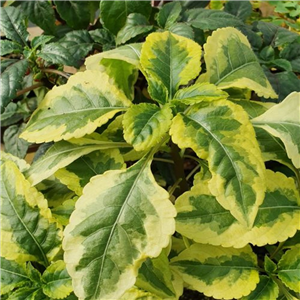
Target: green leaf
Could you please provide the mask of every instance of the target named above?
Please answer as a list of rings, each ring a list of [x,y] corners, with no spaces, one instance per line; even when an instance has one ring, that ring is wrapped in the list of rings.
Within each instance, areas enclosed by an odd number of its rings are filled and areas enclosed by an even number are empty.
[[[29,34],[26,29],[26,24],[25,17],[22,13],[20,9],[21,8],[9,6],[7,7],[1,7],[1,15],[0,22],[1,30],[7,38],[23,46],[27,46],[27,41],[29,37]]]
[[[10,53],[18,54],[22,52],[23,48],[19,43],[7,40],[1,40],[1,42],[0,46],[1,46],[0,50],[1,56],[5,56],[7,54],[12,54]]]
[[[77,139],[76,142],[77,144],[65,141],[61,141],[56,143],[48,149],[46,153],[32,164],[31,168],[26,172],[26,176],[33,186],[52,175],[60,169],[65,167],[70,164],[76,160],[80,157],[88,154],[94,151],[102,149],[108,149],[117,148],[121,144],[108,141],[101,141],[91,140],[92,144],[84,144],[87,139]]]
[[[176,200],[175,206],[177,210],[176,225],[176,230],[184,236],[200,243],[208,243],[225,247],[243,247],[249,243],[260,246],[284,241],[289,237],[293,236],[300,227],[299,223],[300,211],[300,202],[299,195],[294,182],[292,178],[287,178],[285,175],[267,170],[267,190],[263,204],[258,208],[258,212],[252,229],[248,229],[236,221],[229,211],[223,208],[209,190],[207,182],[201,181],[195,184],[191,191],[185,193]]]
[[[293,44],[290,44],[286,47],[280,52],[280,57],[287,60],[291,63],[293,71],[299,73],[300,71],[300,44],[296,43],[291,43]]]
[[[292,67],[290,62],[288,60],[284,59],[276,59],[270,62],[272,66],[278,70],[278,69],[281,70],[288,71],[292,71]]]
[[[175,291],[172,282],[172,273],[170,269],[169,262],[168,258],[164,250],[160,254],[157,258],[152,259],[148,259],[144,262],[139,270],[139,274],[137,278],[135,285],[139,288],[152,293],[159,297],[163,298],[171,298],[175,297]]]
[[[89,24],[91,19],[93,20],[95,18],[91,18],[89,5],[86,2],[88,1],[70,1],[66,0],[68,1],[54,1],[57,10],[60,16],[63,20],[65,20],[69,27],[73,29],[85,29],[87,28]]]
[[[70,199],[65,201],[60,205],[57,206],[51,210],[54,218],[62,225],[65,226],[69,224],[69,220],[71,215],[75,208],[75,204],[77,199],[77,197],[72,198],[74,199]]]
[[[172,116],[172,111],[168,105],[164,106],[161,108],[153,104],[145,103],[140,104],[131,106],[125,114],[123,119],[124,135],[125,140],[130,144],[132,144],[136,151],[140,151],[149,150],[161,141],[161,139],[164,135],[169,129],[173,115]]]
[[[239,2],[229,1],[227,2],[224,7],[224,11],[233,15],[244,21],[251,15],[252,11],[252,6],[250,2],[251,1],[245,0],[247,1],[237,1]]]
[[[287,287],[294,291],[298,293],[300,292],[300,255],[299,257],[300,246],[298,245],[293,247],[284,254],[280,260],[278,264],[278,276]]]
[[[264,264],[264,268],[266,271],[267,272],[272,274],[273,273],[276,271],[277,267],[276,263],[275,263],[266,255],[265,254]]]
[[[61,232],[53,218],[49,209],[47,201],[35,188],[31,187],[29,182],[27,181],[14,163],[10,161],[6,161],[1,167],[3,178],[1,185],[2,194],[1,209],[2,226],[1,235],[1,256],[11,260],[15,260],[20,262],[31,261],[36,261],[47,266],[51,260],[59,250],[61,242]]]
[[[13,125],[7,128],[4,133],[3,138],[4,143],[6,151],[20,158],[24,158],[26,156],[28,148],[30,144],[26,141],[22,139],[19,138],[20,133],[24,130],[25,126],[24,122],[23,124],[19,125]]]
[[[279,139],[284,143],[288,157],[291,159],[296,168],[300,168],[300,121],[299,117],[300,93],[293,92],[282,102],[272,107],[266,112],[258,117],[252,120],[252,122],[256,127],[260,127]]]
[[[193,9],[189,10],[184,13],[184,20],[190,25],[197,28],[204,30],[215,30],[222,27],[226,27],[230,26],[234,27],[243,26],[244,24],[240,19],[233,15],[226,12],[220,10],[208,9],[199,8],[197,9]]]
[[[174,101],[178,101],[187,105],[191,105],[204,101],[212,101],[216,100],[225,99],[229,96],[226,92],[219,89],[213,84],[205,83],[197,83],[193,85],[179,90],[174,96],[173,102]]]
[[[9,65],[4,71],[1,75],[1,113],[3,110],[3,108],[7,106],[11,100],[15,98],[17,94],[17,91],[21,89],[22,87],[23,82],[23,78],[29,65],[28,61],[24,59]]]
[[[125,25],[120,30],[117,35],[116,40],[116,44],[118,45],[123,44],[135,37],[142,34],[146,34],[147,33],[153,29],[153,25],[149,25],[147,18],[143,15],[138,13],[133,13],[129,15],[128,16]]]
[[[255,133],[246,113],[241,107],[225,100],[219,100],[211,102],[204,102],[193,106],[188,114],[178,114],[173,120],[170,132],[173,141],[181,148],[191,147],[200,158],[208,160],[209,169],[212,174],[212,178],[209,183],[212,194],[217,197],[218,202],[226,209],[230,210],[231,214],[240,222],[246,226],[251,227],[255,219],[257,213],[258,207],[263,201],[265,189],[265,168],[258,144],[255,137]]]
[[[39,143],[50,141],[57,141],[63,139],[78,138],[91,133],[98,127],[104,124],[118,112],[126,110],[131,104],[125,95],[114,85],[110,83],[110,79],[105,73],[97,71],[87,70],[88,71],[78,73],[70,77],[67,84],[58,87],[54,87],[45,97],[29,121],[26,128],[20,137],[30,141]]]
[[[21,288],[13,292],[8,299],[9,300],[48,300],[48,297],[45,296],[40,288],[36,287],[23,287],[25,288]]]
[[[75,210],[70,219],[70,224],[65,228],[63,247],[65,251],[65,261],[67,265],[67,269],[73,280],[76,295],[80,298],[89,299],[115,299],[120,297],[123,293],[134,285],[139,267],[147,257],[157,257],[160,253],[162,248],[168,245],[170,236],[174,233],[174,222],[175,210],[172,204],[168,199],[168,193],[156,183],[150,169],[150,157],[145,157],[128,169],[119,171],[109,171],[102,175],[95,176],[85,188],[82,196],[78,199]]]
[[[15,288],[30,284],[30,280],[26,273],[25,268],[25,264],[21,264],[21,265],[15,262],[16,261],[6,260],[5,258],[1,257],[1,262],[0,266],[1,274],[1,295],[7,294]]]
[[[253,291],[247,296],[241,298],[240,300],[268,300],[272,299],[276,300],[279,295],[279,289],[277,283],[272,279],[267,276],[262,275],[261,277],[260,275],[260,280],[254,291]]]
[[[168,29],[170,32],[175,34],[181,36],[194,40],[195,39],[195,35],[194,31],[192,27],[184,23],[173,23]]]
[[[171,260],[171,267],[180,274],[183,279],[191,288],[203,293],[207,296],[211,296],[219,299],[223,298],[228,299],[235,298],[239,298],[250,293],[256,286],[259,280],[259,273],[256,266],[257,262],[256,256],[252,251],[250,246],[240,249],[216,247],[211,245],[193,244],[187,249],[183,251],[176,257]]]
[[[102,59],[111,59],[124,61],[128,63],[133,65],[138,68],[140,67],[140,59],[142,44],[140,43],[134,43],[136,44],[131,44],[119,47],[115,49],[108,51],[96,54],[89,57],[85,60],[85,63],[87,70],[103,70],[100,65],[103,64],[101,63]]]
[[[44,272],[42,276],[43,283],[42,288],[44,294],[51,298],[58,299],[62,299],[66,297],[73,291],[71,278],[67,272],[64,261],[60,260],[50,265]]]
[[[32,22],[44,30],[45,33],[48,34],[55,35],[56,31],[56,27],[55,22],[56,21],[54,11],[50,2],[46,1],[27,1],[22,3],[21,8],[25,15],[27,15],[31,22]]]
[[[94,41],[95,42],[101,44],[103,47],[103,51],[106,51],[112,49],[110,48],[114,48],[115,43],[115,39],[113,35],[107,30],[103,28],[99,28],[91,31],[89,31],[90,35]]]
[[[62,64],[70,66],[78,67],[82,66],[80,60],[84,58],[91,51],[93,47],[93,41],[87,30],[78,30],[76,31],[72,31],[68,33],[61,39],[58,42],[46,44],[38,54],[39,57],[52,64]]]
[[[160,81],[167,89],[169,93],[169,99],[172,99],[175,93],[179,88],[180,85],[184,85],[197,76],[201,69],[200,65],[201,51],[201,47],[196,43],[189,39],[167,32],[161,33],[153,33],[148,36],[142,47],[141,57],[140,61],[143,69],[146,75],[153,78],[157,81]]]
[[[43,46],[55,37],[51,35],[39,35],[41,36],[37,36],[32,39],[31,44],[32,48],[36,49],[40,47],[41,46]]]
[[[111,170],[117,170],[125,168],[124,160],[118,149],[110,149],[108,150],[102,150],[93,152],[87,155],[81,157],[70,164],[63,169],[58,170],[55,174],[56,177],[71,190],[73,190],[77,195],[81,196],[84,187],[90,180],[93,176],[97,175],[102,174],[106,171]]]
[[[158,24],[161,28],[165,28],[167,29],[173,24],[177,21],[180,16],[180,14],[182,10],[181,4],[178,2],[169,2],[171,3],[167,3],[162,7],[157,16],[157,20]]]
[[[128,1],[124,0],[118,1],[104,1],[102,0],[100,4],[101,18],[103,24],[105,28],[111,31],[115,36],[125,24],[128,15],[132,13],[138,13],[144,15],[148,19],[150,15],[152,9],[150,1]]]
[[[246,88],[253,90],[260,96],[275,98],[277,97],[261,68],[256,56],[252,50],[250,45],[246,37],[241,32],[234,28],[225,28],[216,30],[207,40],[207,43],[204,45],[205,59],[207,71],[207,79],[221,88],[229,88],[231,87]]]

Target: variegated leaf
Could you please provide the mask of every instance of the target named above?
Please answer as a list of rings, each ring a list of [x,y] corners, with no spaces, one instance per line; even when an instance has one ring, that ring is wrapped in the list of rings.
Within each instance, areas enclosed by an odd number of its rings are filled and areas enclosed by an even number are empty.
[[[250,245],[241,249],[227,248],[218,247],[210,245],[194,244],[182,252],[176,257],[171,260],[171,267],[180,274],[183,279],[191,288],[203,293],[207,296],[211,296],[218,299],[226,299],[239,298],[250,293],[256,286],[259,280],[259,273],[257,269],[257,260],[256,256],[252,251]]]
[[[300,255],[299,257],[300,250],[300,246],[298,245],[296,246],[295,246],[290,249],[283,255],[278,264],[278,276],[282,281],[285,285],[295,292],[300,293]]]
[[[170,236],[174,233],[175,225],[174,218],[176,214],[174,207],[168,199],[169,194],[156,183],[150,169],[151,157],[147,156],[128,169],[109,171],[104,174],[93,177],[88,185],[84,188],[82,196],[78,199],[75,210],[71,216],[70,223],[66,228],[63,245],[67,269],[72,278],[75,294],[80,298],[87,299],[116,299],[134,285],[139,268],[144,260],[148,257],[155,257],[159,255],[162,248],[168,245]]]
[[[123,119],[124,135],[125,140],[130,144],[132,144],[136,151],[142,151],[150,149],[158,143],[159,143],[162,137],[169,129],[171,122],[172,116],[172,111],[168,105],[166,105],[161,108],[153,104],[145,103],[140,104],[131,106],[125,114]]]
[[[107,149],[112,149],[122,145],[119,143],[117,143],[106,141],[89,140],[85,138],[74,140],[70,140],[77,143],[73,143],[66,141],[61,141],[56,143],[48,149],[46,153],[36,161],[32,165],[30,169],[26,173],[27,178],[34,186],[38,183],[52,175],[58,170],[70,164],[80,157],[88,154],[94,151],[98,150]]]
[[[131,105],[131,101],[127,98],[123,92],[110,82],[110,78],[105,73],[98,71],[88,70],[84,72],[79,72],[71,76],[67,84],[58,87],[54,87],[46,96],[32,116],[27,125],[25,131],[21,134],[21,138],[29,141],[38,143],[52,141],[66,140],[74,137],[79,138],[94,131],[98,127],[104,124],[118,112],[126,110]]]
[[[3,151],[1,151],[1,155],[0,157],[1,163],[4,163],[6,161],[12,161],[17,165],[19,169],[22,173],[26,171],[30,168],[30,166],[24,159],[20,159],[20,158],[13,155],[9,153],[7,153]]]
[[[261,277],[260,275],[260,280],[254,291],[253,291],[247,296],[241,298],[240,300],[274,300],[279,296],[279,289],[277,283],[271,278],[267,276],[262,275]]]
[[[30,284],[30,279],[27,274],[26,272],[25,263],[21,264],[19,264],[14,261],[5,259],[6,258],[1,257],[0,272],[1,270],[1,295],[7,294],[15,288]]]
[[[152,293],[157,296],[163,299],[168,298],[175,298],[176,294],[175,293],[174,287],[172,283],[172,273],[170,269],[169,262],[168,258],[164,250],[160,254],[157,258],[149,259],[149,258],[144,262],[139,270],[139,274],[136,281],[135,285],[139,288]]]
[[[71,278],[67,272],[66,267],[64,261],[60,260],[50,265],[44,272],[42,276],[42,282],[43,280],[42,289],[44,294],[51,298],[58,299],[62,299],[66,297],[73,291]]]
[[[70,217],[75,208],[76,200],[77,202],[78,197],[76,196],[75,198],[69,199],[65,201],[60,205],[57,206],[52,209],[51,209],[53,217],[58,221],[58,223],[64,226],[68,225]]]
[[[258,144],[255,137],[255,133],[246,113],[241,107],[225,100],[221,100],[210,102],[204,102],[194,106],[190,110],[188,114],[178,114],[173,120],[170,132],[172,136],[172,140],[182,148],[190,147],[196,152],[199,158],[208,160],[209,168],[213,178],[209,181],[210,190],[224,208],[230,210],[231,214],[241,223],[251,228],[257,213],[258,207],[263,201],[265,189],[265,167]]]
[[[38,287],[24,287],[19,289],[18,289],[11,294],[10,295],[8,299],[8,300],[12,299],[13,300],[49,300],[49,298],[43,294],[42,289]]]
[[[211,101],[225,99],[229,96],[226,92],[219,89],[213,84],[205,83],[197,83],[191,86],[180,90],[176,92],[174,96],[174,100],[172,101],[178,101],[185,104],[190,105],[191,105],[204,101]]]
[[[277,173],[267,170],[266,176],[267,180],[267,188],[263,204],[258,208],[258,212],[252,229],[248,229],[236,221],[229,211],[224,209],[210,192],[208,188],[207,182],[199,182],[193,187],[191,191],[187,192],[177,199],[175,206],[177,210],[176,225],[176,230],[183,235],[200,243],[207,243],[215,245],[221,245],[225,247],[234,247],[239,248],[243,247],[249,243],[260,246],[284,241],[289,237],[293,236],[300,227],[299,221],[300,215],[300,198],[293,179],[287,177],[281,173]]]
[[[231,27],[217,29],[207,40],[207,42],[204,46],[206,69],[207,69],[206,78],[212,83],[223,89],[233,87],[250,89],[254,91],[260,96],[268,98],[277,98],[277,96],[265,75],[261,67],[255,54],[252,50],[248,40],[239,30]]]
[[[277,137],[284,143],[288,157],[291,159],[296,168],[300,168],[300,93],[293,92],[280,103],[272,107],[267,111],[263,114],[256,118],[251,121],[257,127],[262,128],[274,136]]]
[[[77,195],[81,196],[83,188],[90,180],[95,175],[103,174],[105,171],[112,170],[124,169],[125,167],[123,158],[118,149],[111,149],[109,150],[104,150],[96,151],[87,155],[81,157],[62,169],[58,170],[55,174],[56,177],[71,190],[75,192]]]
[[[162,300],[162,298],[154,294],[140,289],[134,286],[128,290],[119,298],[117,299],[122,300]]]
[[[34,188],[30,184],[24,177],[13,162],[7,161],[1,167],[3,179],[1,182],[1,226],[1,256],[11,260],[15,260],[19,262],[32,261],[36,261],[46,266],[60,249],[62,234],[56,223],[52,217],[51,212],[48,207],[47,200]]]
[[[119,47],[115,49],[103,52],[90,56],[86,58],[85,63],[87,70],[98,70],[103,71],[103,67],[101,67],[103,58],[104,59],[108,59],[119,60],[124,61],[135,66],[137,68],[141,67],[140,66],[140,57],[141,53],[142,43],[135,43]]]
[[[201,48],[198,44],[191,40],[166,31],[167,32],[153,33],[149,35],[142,47],[140,62],[147,78],[148,76],[160,81],[168,89],[168,98],[172,99],[175,93],[178,89],[180,85],[184,85],[197,76],[201,69],[200,64],[201,52]]]

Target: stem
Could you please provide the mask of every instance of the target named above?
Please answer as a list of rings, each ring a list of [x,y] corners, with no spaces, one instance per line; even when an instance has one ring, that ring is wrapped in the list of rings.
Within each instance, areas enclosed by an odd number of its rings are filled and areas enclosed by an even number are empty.
[[[174,161],[169,159],[157,158],[155,158],[152,160],[157,161],[168,163],[174,164]]]
[[[33,85],[18,91],[16,95],[16,97],[20,97],[19,96],[24,94],[30,91],[40,87],[44,85],[42,82],[40,82],[38,83]]]
[[[185,175],[183,167],[183,162],[182,158],[179,154],[180,149],[179,148],[179,147],[172,142],[171,143],[171,155],[174,162],[174,169],[177,180],[180,178],[182,179],[179,184],[180,190],[180,194],[182,194],[189,189],[189,188]]]
[[[270,259],[273,259],[278,252],[282,249],[285,243],[285,240],[284,242],[280,242],[278,246],[275,250],[270,256]]]
[[[183,157],[192,159],[199,163],[200,163],[200,159],[191,155],[184,155]]]
[[[178,186],[182,179],[180,178],[179,178],[170,189],[169,192],[170,198],[172,196]]]
[[[197,171],[200,167],[200,165],[197,165],[186,177],[187,182]]]
[[[277,284],[280,290],[285,296],[288,300],[294,300],[295,298],[294,296],[290,294],[290,293],[282,283],[282,282],[275,277],[274,276],[270,276]]]
[[[69,79],[70,76],[68,76],[70,75],[66,73],[58,70],[46,68],[40,70],[43,72],[46,73],[51,73],[59,75],[67,79]]]

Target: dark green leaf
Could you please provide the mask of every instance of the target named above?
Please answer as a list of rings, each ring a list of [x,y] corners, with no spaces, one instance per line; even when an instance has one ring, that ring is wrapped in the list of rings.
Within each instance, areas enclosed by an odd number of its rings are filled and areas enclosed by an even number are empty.
[[[56,31],[55,18],[54,11],[50,2],[48,1],[24,1],[21,7],[24,12],[28,17],[30,21],[42,28],[46,34],[50,34],[55,35]]]
[[[274,273],[276,271],[277,267],[277,265],[266,255],[265,254],[264,266],[265,270],[269,273]]]
[[[89,33],[94,42],[101,44],[103,48],[103,51],[106,51],[111,49],[114,48],[115,44],[115,37],[107,30],[103,28],[99,29],[98,29],[91,31],[89,31]]]
[[[246,24],[237,28],[246,36],[250,43],[252,48],[254,51],[258,51],[262,46],[263,41],[260,35],[259,34],[253,31],[251,26],[250,26]]]
[[[19,8],[8,6],[10,7],[1,8],[1,15],[0,22],[1,30],[5,35],[5,36],[13,41],[25,46],[27,45],[27,41],[29,36],[29,34],[26,29],[25,21],[25,17],[21,12]]]
[[[25,128],[25,124],[24,123],[19,126],[20,125],[13,125],[8,128],[5,130],[3,138],[6,152],[8,152],[20,158],[24,158],[26,155],[29,146],[28,142],[24,140],[19,138],[19,136],[24,129]]]
[[[90,22],[91,16],[91,12],[88,3],[90,1],[55,1],[56,8],[58,12],[62,19],[64,19],[71,28],[76,29],[86,29]]]
[[[38,56],[50,63],[54,63],[67,65],[77,67],[81,66],[80,60],[84,58],[88,53],[88,52],[92,50],[93,44],[92,39],[87,30],[80,30],[67,33],[65,37],[59,40],[58,42],[46,44],[42,49]]]
[[[18,43],[12,41],[6,40],[2,40],[0,44],[0,50],[1,56],[12,53],[17,54],[22,52],[23,47]]]
[[[6,60],[1,60],[0,69],[1,67],[1,73],[3,73],[6,69],[7,68],[14,63],[15,63],[20,60],[16,59],[4,59]]]
[[[17,91],[22,88],[22,85],[23,77],[25,74],[28,67],[28,61],[26,60],[20,60],[10,65],[9,65],[1,75],[1,93],[0,91],[1,99],[1,113],[3,110],[3,108],[7,106],[11,99],[12,99],[17,95]]]
[[[262,34],[263,34],[264,40],[265,45],[270,45],[276,47],[286,44],[294,42],[298,37],[299,39],[299,34],[296,33],[282,27],[276,25],[272,23],[268,23],[260,21],[259,21],[257,25],[257,27]]]
[[[35,49],[41,46],[43,46],[47,43],[54,38],[54,36],[46,35],[39,35],[41,36],[37,36],[32,39],[31,44],[32,48],[36,48]]]
[[[272,46],[267,46],[263,48],[259,54],[260,58],[264,60],[265,61],[270,61],[274,59],[275,57],[275,52]]]
[[[138,13],[142,14],[147,18],[149,18],[152,9],[150,1],[130,1],[123,0],[119,1],[101,1],[100,8],[101,19],[105,28],[106,28],[110,31],[116,36],[121,28],[125,25],[126,21],[128,15],[132,13]]]
[[[174,23],[167,29],[171,32],[178,35],[189,38],[193,40],[194,40],[195,36],[195,34],[192,27],[184,23]]]
[[[160,11],[157,16],[157,21],[160,27],[165,28],[169,28],[172,24],[176,22],[180,15],[182,8],[179,2],[171,2],[166,4],[165,4]]]
[[[252,6],[250,2],[251,1],[245,0],[247,1],[238,1],[230,0],[225,4],[224,11],[225,11],[237,17],[243,21],[244,21],[251,15],[252,11]]]
[[[293,71],[295,72],[299,72],[300,74],[300,44],[296,43],[291,43],[293,44],[290,44],[280,52],[280,57],[287,60],[291,63]]]
[[[203,9],[199,8],[200,9],[192,9],[184,13],[184,18],[186,22],[194,27],[199,28],[203,30],[214,30],[222,27],[226,27],[230,26],[235,27],[244,25],[242,21],[238,18],[226,12],[218,10],[207,9]]]
[[[288,60],[284,59],[276,59],[271,62],[273,66],[277,69],[285,71],[292,71],[292,67],[290,62]]]
[[[292,72],[288,71],[276,73],[272,73],[268,70],[265,70],[265,73],[273,88],[278,95],[278,97],[277,101],[280,102],[293,91],[300,91],[300,79]]]
[[[196,1],[190,0],[186,0],[181,2],[184,8],[186,9],[201,8],[205,8],[210,2],[210,0]]]

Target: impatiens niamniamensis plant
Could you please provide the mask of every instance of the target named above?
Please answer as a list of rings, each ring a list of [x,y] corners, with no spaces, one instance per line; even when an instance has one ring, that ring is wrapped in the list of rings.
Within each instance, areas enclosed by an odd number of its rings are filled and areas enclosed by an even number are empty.
[[[232,27],[215,30],[202,47],[192,40],[167,30],[149,34],[144,43],[133,43],[88,57],[85,62],[86,70],[71,76],[66,83],[49,91],[31,117],[20,137],[31,143],[49,143],[47,151],[30,165],[23,160],[2,152],[1,251],[1,293],[8,299],[70,299],[92,300],[179,299],[185,289],[195,290],[215,299],[297,299],[300,291],[300,222],[299,172],[300,164],[300,93],[292,92],[280,104],[251,101],[248,90],[254,92],[260,97],[273,99],[277,97],[247,39],[240,31]],[[137,80],[147,80],[147,93],[139,99],[134,98],[134,87]],[[279,170],[268,167],[270,161],[276,162]],[[192,169],[187,173],[184,164],[192,162]]]

